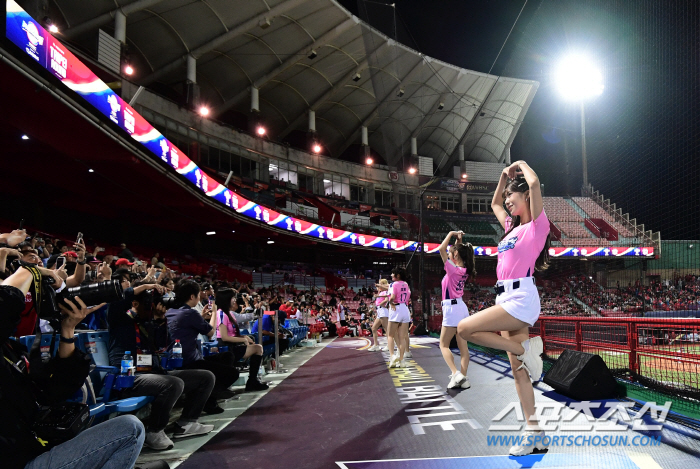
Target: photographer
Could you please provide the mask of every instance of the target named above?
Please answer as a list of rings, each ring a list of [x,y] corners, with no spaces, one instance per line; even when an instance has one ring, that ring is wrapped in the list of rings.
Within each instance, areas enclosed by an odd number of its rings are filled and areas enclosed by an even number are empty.
[[[171,411],[181,394],[185,393],[186,397],[181,418],[173,425],[173,438],[179,438],[209,433],[214,426],[199,424],[197,421],[214,387],[215,378],[211,372],[196,370],[178,370],[165,372],[156,364],[149,373],[137,371],[133,387],[121,392],[121,397],[152,396],[156,399],[151,404],[151,411],[147,424],[147,431],[144,444],[148,447],[157,450],[165,450],[173,448],[173,442],[165,433]],[[130,285],[129,272],[125,269],[118,269],[113,276],[122,281],[125,299],[110,304],[108,315],[109,338],[109,365],[119,367],[126,350],[137,356],[135,362],[148,360],[148,354],[153,364],[153,352],[158,350],[155,344],[150,343],[155,335],[151,325],[146,323],[152,320],[152,311],[147,308],[144,294],[149,290],[164,291],[160,285],[152,284],[138,284],[132,289]]]
[[[235,363],[242,359],[250,358],[249,378],[246,384],[246,391],[257,391],[269,389],[269,386],[259,380],[258,373],[262,360],[263,350],[262,345],[256,344],[250,336],[242,336],[236,318],[232,313],[240,309],[234,290],[227,288],[222,288],[217,291],[217,298],[221,307],[217,312],[217,325],[216,336],[219,340],[219,347],[224,346],[229,346]]]
[[[60,341],[57,355],[46,364],[42,363],[41,358],[29,356],[23,346],[9,338],[19,322],[25,299],[34,281],[32,274],[28,269],[20,268],[17,272],[4,281],[0,289],[0,340],[2,344],[0,363],[0,451],[3,455],[3,467],[10,469],[29,468],[33,469],[69,466],[73,469],[88,469],[106,467],[132,468],[143,444],[145,431],[140,421],[131,415],[121,416],[86,430],[65,442],[52,446],[58,442],[47,441],[34,431],[39,414],[38,405],[54,405],[72,397],[83,384],[89,372],[90,362],[74,345],[74,327],[86,316],[87,308],[77,296],[74,303],[69,300],[59,306],[64,316],[60,324]],[[48,275],[56,276],[51,270]]]

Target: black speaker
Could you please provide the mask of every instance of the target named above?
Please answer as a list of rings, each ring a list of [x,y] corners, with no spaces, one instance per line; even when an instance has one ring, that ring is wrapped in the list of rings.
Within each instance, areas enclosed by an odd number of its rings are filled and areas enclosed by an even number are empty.
[[[566,349],[559,357],[552,367],[545,375],[543,381],[563,395],[582,401],[612,398],[616,397],[616,381],[601,356]]]

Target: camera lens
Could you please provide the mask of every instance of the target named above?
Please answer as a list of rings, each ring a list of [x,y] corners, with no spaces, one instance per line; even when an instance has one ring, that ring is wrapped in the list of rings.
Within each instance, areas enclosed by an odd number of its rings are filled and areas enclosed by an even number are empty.
[[[69,288],[62,294],[62,298],[73,301],[78,296],[87,306],[103,303],[110,303],[124,298],[124,295],[120,280],[111,280],[88,285]]]

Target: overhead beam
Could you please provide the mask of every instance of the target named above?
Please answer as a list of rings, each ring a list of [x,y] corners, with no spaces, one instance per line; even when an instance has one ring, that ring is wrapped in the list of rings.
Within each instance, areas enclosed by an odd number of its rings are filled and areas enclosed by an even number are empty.
[[[243,34],[258,26],[261,21],[266,20],[270,20],[298,6],[308,0],[288,0],[279,4],[270,10],[251,18],[236,26],[225,33],[214,38],[185,54],[142,79],[140,84],[146,86],[156,81],[171,72],[178,69],[186,61],[187,55],[191,55],[196,59],[238,36]]]
[[[306,112],[302,113],[285,128],[282,132],[277,135],[279,139],[286,137],[289,133],[297,128],[303,123],[305,116],[309,110],[315,112],[339,90],[345,86],[354,78],[356,74],[360,73],[366,69],[369,63],[367,57],[378,52],[387,43],[382,43],[373,51],[365,57],[362,62],[359,63],[358,66],[349,72],[338,81],[335,85],[314,101]]]
[[[312,50],[322,48],[341,34],[357,24],[359,20],[353,16],[332,29],[328,31],[311,44],[301,49],[291,56],[281,64],[261,77],[255,80],[252,86],[258,89],[262,88],[265,84],[287,69],[293,66],[308,56]],[[214,116],[218,116],[225,111],[235,106],[248,95],[250,91],[250,87],[243,89],[233,97],[215,108],[214,112]]]
[[[454,79],[450,82],[448,90],[439,95],[438,99],[432,103],[431,108],[435,111],[431,112],[427,112],[417,127],[410,137],[417,138],[428,121],[434,114],[437,110],[437,106],[445,101],[448,96],[454,93],[454,88],[464,74],[458,72]]]
[[[119,8],[117,8],[101,15],[72,27],[62,32],[62,36],[69,38],[73,38],[85,33],[96,29],[111,22],[115,17],[117,12],[121,12],[125,16],[151,7],[163,1],[164,0],[138,0]]]
[[[379,111],[379,108],[383,101],[379,101],[376,105],[372,112],[368,116],[353,132],[337,153],[339,158],[345,150],[357,139],[360,134],[362,127],[368,127],[368,124],[375,118]],[[403,86],[403,83],[411,80],[414,76],[414,75],[420,71],[422,66],[426,60],[426,57],[422,54],[420,54],[420,59],[416,65],[412,68],[406,76],[401,79],[401,82],[394,86],[394,88],[387,94],[386,98],[394,97],[399,89]],[[393,163],[386,161],[390,165]]]

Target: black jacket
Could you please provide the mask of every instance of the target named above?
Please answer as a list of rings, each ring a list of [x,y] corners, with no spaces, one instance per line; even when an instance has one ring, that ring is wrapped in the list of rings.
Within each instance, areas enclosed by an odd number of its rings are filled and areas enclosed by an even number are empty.
[[[76,349],[75,353],[67,358],[54,357],[47,363],[42,363],[40,356],[30,359],[24,346],[9,338],[19,319],[25,296],[13,287],[0,286],[0,346],[0,450],[1,466],[7,469],[22,468],[31,460],[48,450],[38,442],[32,430],[38,411],[38,404],[45,405],[56,404],[71,398],[83,384],[89,372],[90,362],[84,354]],[[29,362],[29,367],[21,365],[17,368],[12,364],[25,363],[25,357]],[[17,296],[21,300],[15,305],[13,301]],[[20,307],[19,311],[15,311],[16,307]]]

